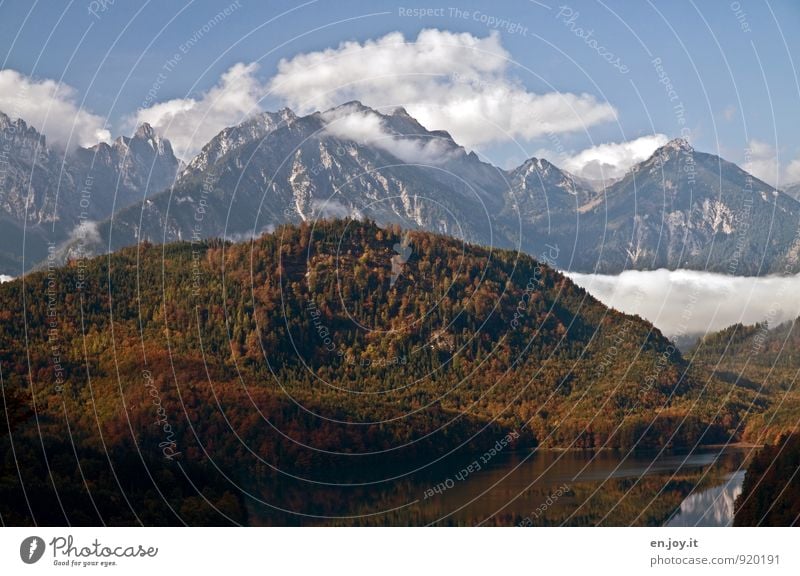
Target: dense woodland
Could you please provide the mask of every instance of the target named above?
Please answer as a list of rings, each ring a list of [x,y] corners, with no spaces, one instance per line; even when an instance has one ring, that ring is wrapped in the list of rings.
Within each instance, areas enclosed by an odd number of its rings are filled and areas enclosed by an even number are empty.
[[[748,465],[742,496],[738,499],[735,520],[736,525],[797,525],[800,521],[800,435],[797,430],[800,423],[800,393],[797,386],[797,380],[800,369],[800,322],[792,321],[771,328],[766,322],[750,326],[739,324],[702,338],[688,356],[718,378],[731,383],[744,386],[769,399],[767,410],[757,411],[748,417],[743,436],[746,441],[766,445]]]
[[[759,410],[748,418],[742,439],[754,443],[775,443],[785,435],[795,432],[800,421],[800,396],[797,385],[798,372],[800,368],[800,322],[785,322],[771,329],[767,322],[749,326],[738,324],[703,338],[687,355],[694,363],[712,373],[718,378],[737,386],[743,386],[754,391],[761,397],[769,399],[768,410]]]
[[[0,287],[0,362],[5,420],[0,431],[0,516],[4,524],[299,524],[295,510],[322,521],[330,515],[362,513],[365,486],[443,458],[482,451],[510,432],[517,433],[508,450],[524,452],[533,448],[614,449],[637,447],[687,447],[763,436],[761,415],[776,411],[772,400],[780,385],[761,391],[749,380],[711,374],[705,364],[690,362],[656,329],[642,319],[611,311],[550,267],[520,253],[470,246],[442,236],[345,219],[282,227],[253,241],[235,244],[215,240],[139,247],[33,274]],[[410,258],[398,262],[396,247],[410,246]],[[329,487],[330,483],[352,485],[344,492]]]
[[[742,494],[737,500],[734,524],[738,526],[800,526],[800,435],[794,434],[780,439],[776,442],[761,449],[750,462],[745,477]]]

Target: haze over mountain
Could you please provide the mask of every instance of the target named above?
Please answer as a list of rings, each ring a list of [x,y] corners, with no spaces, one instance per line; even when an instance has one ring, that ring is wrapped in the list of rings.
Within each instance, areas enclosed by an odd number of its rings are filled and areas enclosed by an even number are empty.
[[[536,255],[545,251],[557,255],[556,267],[575,272],[617,274],[625,270],[682,269],[705,270],[733,275],[758,275],[800,272],[798,229],[800,202],[716,156],[696,151],[684,139],[671,140],[617,181],[607,181],[605,187],[574,176],[543,159],[531,158],[513,170],[504,170],[487,163],[457,144],[447,132],[427,129],[401,108],[382,113],[354,101],[323,112],[298,116],[288,109],[254,115],[240,124],[223,130],[189,163],[169,189],[153,193],[172,184],[177,165],[168,142],[157,138],[148,127],[141,128],[134,138],[79,151],[75,156],[84,166],[90,157],[104,159],[105,179],[97,177],[93,197],[93,218],[110,216],[109,192],[119,178],[121,188],[114,216],[98,226],[99,234],[88,241],[95,254],[144,241],[164,242],[215,237],[239,239],[258,235],[280,224],[348,216],[442,233],[485,245],[521,250]],[[65,201],[57,220],[74,225],[73,202]],[[21,209],[18,193],[10,193],[6,210],[19,220]],[[52,213],[41,194],[39,218]],[[53,187],[54,174],[39,175],[35,177]],[[120,167],[120,158],[140,158]],[[155,168],[148,184],[149,165]],[[149,195],[143,204],[145,184]]]
[[[797,200],[800,200],[800,182],[797,182],[784,187],[783,191],[788,195]]]

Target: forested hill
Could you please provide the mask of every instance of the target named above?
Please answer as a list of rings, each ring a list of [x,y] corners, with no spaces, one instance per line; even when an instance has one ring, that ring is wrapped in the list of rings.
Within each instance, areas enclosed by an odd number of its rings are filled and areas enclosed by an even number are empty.
[[[706,369],[718,379],[756,391],[761,397],[770,399],[767,409],[751,416],[744,431],[744,439],[758,444],[767,443],[778,443],[787,434],[795,433],[800,416],[800,396],[796,384],[800,362],[800,323],[796,320],[772,327],[766,322],[748,326],[737,324],[702,338],[687,355],[699,368]]]
[[[480,450],[513,432],[512,448],[657,446],[726,441],[740,426],[740,413],[751,408],[752,392],[694,376],[669,341],[646,321],[610,310],[541,261],[516,253],[466,245],[452,238],[349,220],[282,227],[249,243],[234,244],[212,241],[125,249],[119,253],[29,275],[0,287],[0,350],[5,408],[13,417],[3,440],[2,514],[9,522],[64,521],[51,485],[92,523],[92,508],[119,523],[136,522],[129,509],[148,514],[143,523],[174,523],[164,503],[180,501],[182,521],[211,522],[205,514],[211,504],[239,522],[245,514],[245,495],[233,486],[257,482],[263,492],[288,473],[331,483],[344,479],[370,482],[387,466],[402,470],[458,450]],[[10,447],[13,440],[26,489],[37,498],[25,500]],[[95,501],[87,502],[81,474],[90,467]],[[125,504],[118,487],[123,469],[128,493],[142,501]],[[194,495],[199,482],[204,497],[182,498],[184,491]]]

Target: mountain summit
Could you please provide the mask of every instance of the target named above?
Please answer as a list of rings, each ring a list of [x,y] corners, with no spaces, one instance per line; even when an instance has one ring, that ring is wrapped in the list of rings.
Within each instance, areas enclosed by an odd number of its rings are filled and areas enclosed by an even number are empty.
[[[659,149],[660,151],[665,152],[673,151],[684,152],[693,152],[694,150],[688,140],[688,139],[680,137],[682,138],[676,138],[670,141]]]
[[[600,272],[617,273],[626,269],[688,268],[737,275],[756,275],[799,270],[798,247],[793,239],[800,211],[800,204],[737,166],[714,155],[695,151],[685,139],[675,139],[655,151],[651,157],[633,168],[624,178],[607,189],[604,202],[585,211],[576,235],[580,248],[575,267],[579,270],[595,269]]]

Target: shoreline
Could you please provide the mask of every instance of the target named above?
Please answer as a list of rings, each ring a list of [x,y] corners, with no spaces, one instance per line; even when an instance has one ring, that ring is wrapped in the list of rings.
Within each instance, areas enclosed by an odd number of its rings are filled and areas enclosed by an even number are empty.
[[[732,442],[724,444],[701,444],[694,447],[661,447],[633,448],[613,448],[609,447],[591,448],[540,447],[533,448],[529,452],[560,452],[564,453],[569,452],[641,452],[672,451],[680,451],[691,452],[700,449],[725,449],[729,448],[742,449],[760,449],[764,447],[764,444],[756,444],[748,442]],[[517,453],[526,453],[523,451],[514,451]]]

